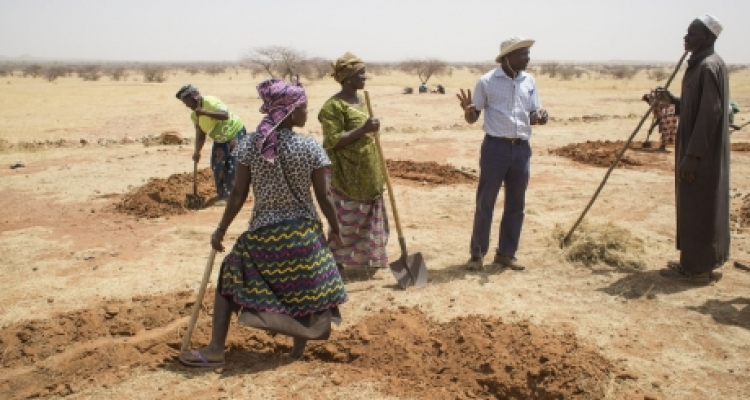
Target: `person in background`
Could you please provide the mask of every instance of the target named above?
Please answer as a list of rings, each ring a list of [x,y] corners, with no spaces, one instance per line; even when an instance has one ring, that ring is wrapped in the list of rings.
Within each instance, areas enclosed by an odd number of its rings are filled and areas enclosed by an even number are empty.
[[[680,260],[669,262],[668,267],[660,272],[663,277],[675,280],[705,283],[720,279],[721,275],[713,271],[719,268],[729,259],[730,245],[730,198],[729,194],[730,160],[729,121],[729,88],[727,68],[721,57],[715,52],[714,45],[723,28],[715,17],[707,14],[696,19],[690,24],[684,37],[684,49],[691,53],[683,79],[681,98],[663,89],[658,90],[658,96],[676,106],[679,122],[675,155],[676,174],[676,209],[677,219],[676,246],[680,253]]]
[[[332,244],[332,251],[339,267],[384,267],[387,263],[386,247],[389,236],[389,227],[384,199],[385,181],[376,144],[372,135],[379,130],[380,122],[369,115],[365,101],[358,92],[364,88],[367,77],[364,61],[348,51],[332,64],[332,76],[341,86],[341,90],[325,102],[318,115],[324,138],[323,145],[331,161],[330,174],[331,179],[330,192],[341,226],[341,242]]]
[[[237,145],[246,135],[244,124],[221,100],[213,96],[203,96],[195,86],[188,84],[180,88],[175,96],[192,110],[191,119],[195,128],[195,148],[192,158],[194,162],[199,163],[201,156],[201,152],[208,135],[213,141],[210,163],[214,178],[218,198],[216,205],[224,206],[234,184],[237,160],[232,154]]]
[[[532,134],[531,125],[546,125],[549,114],[542,108],[534,78],[524,71],[530,60],[530,48],[535,41],[514,36],[501,43],[499,56],[495,59],[501,66],[483,75],[477,82],[473,96],[470,91],[457,94],[466,122],[474,124],[484,109],[485,113],[483,128],[485,135],[480,152],[480,174],[476,197],[476,207],[469,251],[471,256],[467,264],[469,270],[483,269],[483,259],[489,250],[490,234],[496,200],[501,187],[505,185],[505,198],[498,245],[493,263],[514,270],[524,270],[523,266],[516,263],[515,255],[518,249],[525,212],[525,196],[530,174],[531,149],[529,142]]]

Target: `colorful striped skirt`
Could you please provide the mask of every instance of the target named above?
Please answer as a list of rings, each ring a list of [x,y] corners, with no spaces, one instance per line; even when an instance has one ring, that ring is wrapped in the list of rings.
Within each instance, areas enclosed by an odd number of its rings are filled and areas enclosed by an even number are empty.
[[[383,197],[367,202],[359,202],[348,199],[345,195],[330,187],[329,193],[336,210],[340,226],[341,244],[331,243],[331,250],[337,263],[347,267],[385,267],[388,261],[386,249],[389,236],[389,228],[386,209]]]
[[[337,312],[337,306],[347,301],[347,294],[319,222],[308,219],[296,219],[260,228],[252,232],[246,231],[239,237],[230,254],[225,257],[219,276],[218,289],[221,294],[229,298],[240,307],[254,311],[283,314],[298,318],[329,310]]]

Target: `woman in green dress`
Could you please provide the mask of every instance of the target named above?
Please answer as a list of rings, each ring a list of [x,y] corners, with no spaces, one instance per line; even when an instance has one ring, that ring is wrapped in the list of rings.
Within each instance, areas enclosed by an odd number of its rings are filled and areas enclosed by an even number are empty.
[[[379,119],[369,116],[364,99],[358,92],[364,88],[367,77],[364,61],[348,52],[332,64],[334,79],[341,84],[341,90],[325,102],[318,115],[324,137],[323,146],[331,160],[330,173],[331,182],[330,193],[339,218],[341,243],[331,244],[331,248],[338,267],[384,267],[387,263],[386,248],[389,232],[386,210],[383,196],[385,180],[381,168],[381,162],[373,136],[380,126]]]

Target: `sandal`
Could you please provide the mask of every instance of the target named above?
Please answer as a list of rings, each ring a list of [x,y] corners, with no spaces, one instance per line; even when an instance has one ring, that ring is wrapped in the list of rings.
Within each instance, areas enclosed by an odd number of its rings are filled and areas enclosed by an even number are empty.
[[[225,361],[216,361],[212,362],[207,360],[198,350],[191,350],[189,353],[199,360],[197,361],[193,361],[184,359],[181,353],[179,357],[179,361],[185,365],[193,367],[210,368],[216,368],[221,367],[225,365]]]

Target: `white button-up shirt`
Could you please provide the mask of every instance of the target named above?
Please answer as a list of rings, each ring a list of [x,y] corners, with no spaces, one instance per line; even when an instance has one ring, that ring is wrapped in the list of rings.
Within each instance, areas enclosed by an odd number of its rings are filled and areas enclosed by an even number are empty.
[[[505,74],[502,68],[498,67],[482,76],[477,83],[473,95],[472,101],[478,111],[485,111],[483,129],[490,136],[529,140],[531,136],[530,113],[541,108],[539,97],[534,78],[522,70],[514,80]]]

